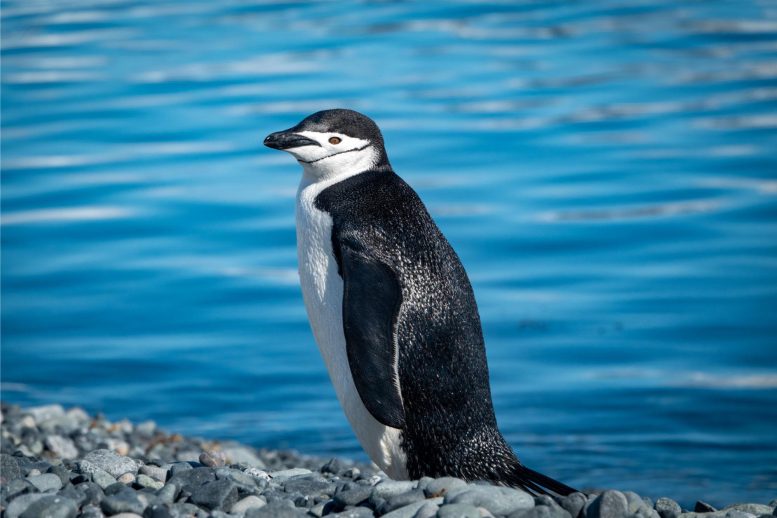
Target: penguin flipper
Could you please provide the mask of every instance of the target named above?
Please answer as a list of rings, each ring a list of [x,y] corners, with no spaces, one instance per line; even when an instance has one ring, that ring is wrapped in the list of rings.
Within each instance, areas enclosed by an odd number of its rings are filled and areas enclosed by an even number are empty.
[[[389,266],[365,253],[343,243],[339,251],[341,271],[344,283],[343,304],[343,320],[348,362],[356,388],[363,403],[372,416],[384,425],[400,429],[404,427],[405,416],[398,382],[396,342],[394,338],[395,323],[402,301],[401,289],[396,275]]]

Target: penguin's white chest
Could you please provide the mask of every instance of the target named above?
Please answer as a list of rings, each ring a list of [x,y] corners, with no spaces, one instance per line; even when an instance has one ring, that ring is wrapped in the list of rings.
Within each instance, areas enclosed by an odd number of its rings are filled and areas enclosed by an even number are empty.
[[[303,178],[297,194],[296,219],[298,260],[301,285],[305,305],[314,336],[324,360],[340,403],[361,445],[373,461],[393,479],[407,479],[406,456],[400,445],[400,430],[383,425],[374,418],[365,407],[356,389],[348,362],[343,325],[343,281],[339,274],[332,248],[332,219],[328,213],[318,210],[314,204],[316,196],[334,181],[312,183]]]

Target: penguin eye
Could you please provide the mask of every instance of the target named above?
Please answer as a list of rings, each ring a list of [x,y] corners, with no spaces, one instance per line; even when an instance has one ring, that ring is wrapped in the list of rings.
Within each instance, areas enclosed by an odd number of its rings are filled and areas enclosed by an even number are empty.
[[[335,145],[339,144],[341,141],[342,140],[338,137],[334,136],[329,138],[329,143]]]

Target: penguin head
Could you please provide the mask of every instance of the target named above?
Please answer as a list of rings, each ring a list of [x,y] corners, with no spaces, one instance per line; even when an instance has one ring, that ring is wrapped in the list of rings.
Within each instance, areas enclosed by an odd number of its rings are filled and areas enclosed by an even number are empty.
[[[293,155],[302,166],[305,174],[311,176],[315,181],[351,175],[369,170],[390,168],[381,133],[376,123],[366,116],[353,110],[341,109],[331,109],[317,112],[307,117],[294,127],[268,135],[263,142],[266,146],[288,152]]]

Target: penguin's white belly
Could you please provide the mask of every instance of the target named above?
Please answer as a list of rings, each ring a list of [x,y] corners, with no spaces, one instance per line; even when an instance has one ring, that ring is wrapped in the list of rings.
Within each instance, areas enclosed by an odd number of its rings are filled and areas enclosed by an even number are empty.
[[[383,425],[374,418],[365,407],[356,389],[348,362],[342,317],[343,295],[343,282],[338,272],[331,241],[332,221],[330,215],[314,207],[315,197],[332,182],[307,183],[304,179],[297,194],[296,228],[300,278],[304,301],[314,336],[324,360],[340,403],[361,445],[373,461],[393,479],[407,479],[406,456],[400,445],[400,434],[401,430]]]

